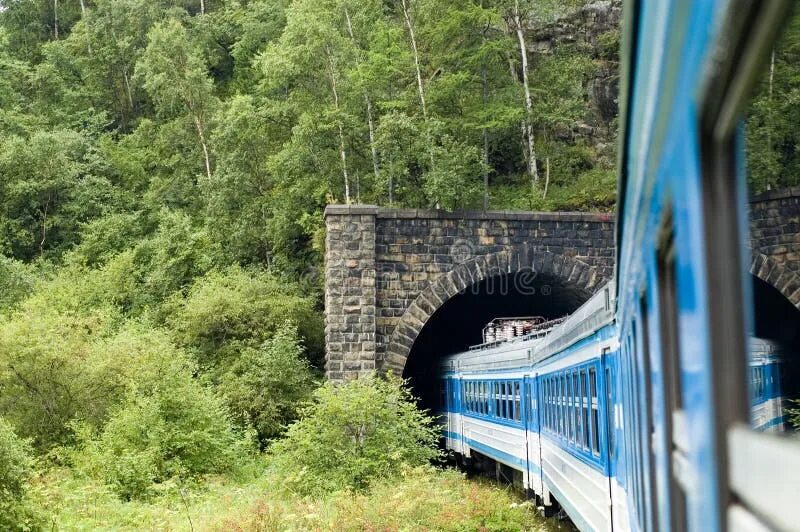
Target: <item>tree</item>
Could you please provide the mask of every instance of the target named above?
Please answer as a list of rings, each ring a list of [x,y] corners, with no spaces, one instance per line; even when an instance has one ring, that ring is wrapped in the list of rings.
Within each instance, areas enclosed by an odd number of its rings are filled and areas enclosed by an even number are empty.
[[[243,427],[251,427],[256,430],[262,449],[273,439],[281,435],[289,424],[297,419],[300,408],[310,399],[314,383],[302,342],[295,325],[287,321],[268,339],[260,347],[246,347],[220,380],[223,395],[234,417]]]
[[[47,255],[57,256],[76,241],[79,224],[90,220],[115,205],[119,197],[118,190],[106,179],[95,174],[102,170],[102,165],[95,157],[91,140],[73,131],[57,130],[50,132],[37,132],[28,138],[16,136],[7,137],[0,147],[0,172],[4,177],[0,187],[0,204],[4,213],[13,213],[11,217],[0,216],[0,244],[11,256],[26,260]]]
[[[314,393],[314,402],[302,411],[301,419],[290,427],[285,438],[275,443],[270,449],[275,468],[283,474],[287,484],[302,493],[319,494],[348,489],[363,490],[376,481],[401,475],[403,467],[423,466],[440,456],[436,446],[438,432],[429,416],[417,408],[410,392],[399,378],[390,375],[384,380],[376,377],[359,379],[340,386],[327,382]]]
[[[32,509],[32,505],[27,498],[27,483],[33,472],[33,461],[28,443],[18,438],[12,426],[0,416],[0,528],[11,531],[36,529],[40,526],[39,517]]]
[[[213,82],[209,76],[204,60],[182,24],[173,18],[155,26],[148,34],[148,45],[136,66],[136,77],[142,84],[163,115],[168,116],[185,111],[193,123],[202,152],[206,176],[210,181],[212,172],[211,150],[208,142],[207,123],[217,101],[213,93]]]

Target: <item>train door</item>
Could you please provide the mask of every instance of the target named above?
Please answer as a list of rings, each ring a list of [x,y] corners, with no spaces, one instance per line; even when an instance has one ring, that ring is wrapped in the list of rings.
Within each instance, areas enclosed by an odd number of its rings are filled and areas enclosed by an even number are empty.
[[[601,364],[601,370],[603,377],[603,386],[605,407],[604,418],[604,432],[606,435],[606,461],[607,465],[606,472],[608,479],[608,493],[609,523],[613,524],[613,480],[616,474],[615,467],[616,451],[615,447],[616,443],[616,426],[614,420],[614,382],[613,361],[611,358],[609,346],[602,349]]]
[[[447,420],[447,427],[448,435],[452,442],[452,446],[453,450],[459,453],[464,453],[463,441],[461,393],[461,388],[462,378],[455,376],[447,381],[447,393],[449,406]]]
[[[524,387],[526,391],[527,461],[529,484],[530,488],[540,497],[543,493],[543,486],[541,464],[541,452],[540,429],[538,396],[537,381],[536,377],[524,377]]]

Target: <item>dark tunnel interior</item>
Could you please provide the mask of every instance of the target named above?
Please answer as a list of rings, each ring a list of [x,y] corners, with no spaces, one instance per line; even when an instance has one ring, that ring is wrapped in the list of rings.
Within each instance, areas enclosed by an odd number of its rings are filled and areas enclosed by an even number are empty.
[[[782,388],[785,396],[795,399],[800,398],[800,311],[774,287],[756,276],[752,276],[753,286],[754,320],[754,332],[756,337],[767,339],[777,343],[786,355],[783,361],[782,382]]]
[[[498,317],[529,316],[560,317],[573,312],[590,296],[581,290],[567,285],[553,276],[537,275],[530,272],[519,273],[492,277],[474,285],[445,302],[426,323],[413,345],[403,373],[404,377],[409,379],[413,390],[423,408],[435,410],[439,401],[439,364],[442,357],[465,350],[482,342],[482,329],[491,320]]]
[[[574,311],[587,299],[589,295],[552,277],[542,275],[534,276],[527,272],[489,278],[456,295],[442,305],[427,322],[413,345],[403,373],[410,383],[423,408],[436,410],[439,400],[439,365],[442,357],[465,350],[482,342],[482,330],[486,323],[497,317],[528,316],[561,317]],[[784,360],[783,389],[786,396],[800,399],[800,312],[775,287],[752,275],[755,324],[755,336],[777,342],[788,356]]]

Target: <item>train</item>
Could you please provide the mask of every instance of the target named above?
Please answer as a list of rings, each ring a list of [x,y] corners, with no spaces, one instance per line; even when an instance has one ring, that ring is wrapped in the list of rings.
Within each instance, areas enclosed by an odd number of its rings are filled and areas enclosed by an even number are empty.
[[[495,466],[507,468],[503,476],[532,495],[547,514],[561,508],[581,530],[630,530],[630,523],[626,520],[628,499],[617,474],[625,457],[619,448],[623,441],[622,394],[618,391],[620,370],[618,366],[619,344],[614,312],[615,283],[609,283],[567,319],[540,320],[537,330],[518,336],[508,334],[498,341],[493,334],[468,351],[443,357],[440,367],[442,396],[441,420],[446,448],[456,453],[462,461],[473,462],[488,458]],[[781,395],[782,361],[786,355],[774,341],[750,337],[751,423],[755,430],[777,432],[790,430],[787,421],[785,398]],[[491,329],[508,319],[497,319],[486,326]],[[512,323],[532,322],[515,318]]]
[[[511,336],[441,359],[441,416],[446,445],[460,460],[488,461],[534,495],[543,508],[561,508],[579,529],[653,531],[799,530],[796,502],[800,493],[800,442],[787,425],[787,390],[798,388],[797,362],[771,338],[754,338],[756,317],[749,266],[746,166],[742,118],[756,82],[768,68],[770,56],[793,9],[793,2],[745,0],[641,1],[623,2],[615,281],[602,288],[565,320],[533,335]]]

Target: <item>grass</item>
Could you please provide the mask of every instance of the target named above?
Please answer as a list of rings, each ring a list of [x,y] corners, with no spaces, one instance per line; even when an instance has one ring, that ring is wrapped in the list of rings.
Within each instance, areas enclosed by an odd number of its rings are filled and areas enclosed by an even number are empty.
[[[317,499],[299,497],[289,492],[267,471],[238,480],[210,478],[194,486],[165,485],[150,501],[121,501],[99,482],[77,476],[68,469],[53,469],[38,478],[34,486],[34,496],[50,519],[49,528],[68,531],[85,530],[266,531],[281,530],[391,531],[420,530],[467,531],[548,530],[550,525],[536,515],[531,504],[522,500],[517,492],[483,480],[469,480],[455,470],[422,468],[407,471],[397,481],[377,483],[366,493],[339,492]]]

